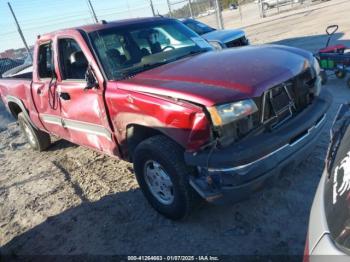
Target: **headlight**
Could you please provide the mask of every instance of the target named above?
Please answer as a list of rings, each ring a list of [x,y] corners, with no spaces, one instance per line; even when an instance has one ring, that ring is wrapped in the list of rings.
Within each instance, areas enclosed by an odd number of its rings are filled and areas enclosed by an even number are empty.
[[[214,47],[215,50],[222,50],[223,48],[222,44],[220,42],[214,41],[209,41],[209,44],[213,47]]]
[[[207,108],[211,116],[212,121],[215,127],[216,126],[221,126],[243,118],[257,112],[258,109],[254,101],[250,99],[246,100],[244,100],[237,102],[210,107]]]

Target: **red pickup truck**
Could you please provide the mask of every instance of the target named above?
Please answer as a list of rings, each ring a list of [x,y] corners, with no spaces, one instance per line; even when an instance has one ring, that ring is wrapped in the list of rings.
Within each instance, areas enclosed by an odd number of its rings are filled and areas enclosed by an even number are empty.
[[[321,87],[318,64],[311,53],[291,47],[272,45],[246,47],[216,52],[198,35],[176,20],[159,17],[136,19],[90,25],[64,30],[37,37],[33,66],[0,81],[1,98],[9,110],[18,121],[31,146],[40,152],[50,147],[50,135],[54,135],[72,142],[133,163],[137,180],[145,196],[153,207],[162,214],[173,219],[183,218],[200,196],[210,202],[237,201],[246,196],[276,175],[286,166],[304,158],[320,135],[331,100],[329,93]]]

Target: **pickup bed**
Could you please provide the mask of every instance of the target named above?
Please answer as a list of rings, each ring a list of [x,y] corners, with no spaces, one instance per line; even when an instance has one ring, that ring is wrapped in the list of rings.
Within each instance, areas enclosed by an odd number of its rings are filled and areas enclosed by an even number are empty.
[[[210,202],[237,201],[249,195],[288,165],[302,160],[320,135],[331,99],[326,90],[322,90],[317,60],[308,52],[291,47],[271,45],[245,47],[214,52],[209,44],[177,20],[158,17],[127,20],[85,26],[63,30],[38,37],[35,48],[33,66],[0,80],[0,95],[9,111],[16,117],[31,146],[41,152],[50,146],[50,134],[133,163],[137,180],[146,198],[157,211],[172,219],[181,219],[189,212],[200,196]]]

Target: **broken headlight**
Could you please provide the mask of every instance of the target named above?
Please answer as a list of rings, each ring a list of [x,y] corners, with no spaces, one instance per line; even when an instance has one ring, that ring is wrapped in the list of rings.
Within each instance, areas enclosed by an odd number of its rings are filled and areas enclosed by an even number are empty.
[[[252,114],[253,114],[258,111],[258,109],[254,101],[250,99],[246,100],[235,102],[221,105],[210,107],[207,108],[210,114],[212,122],[214,126],[220,126],[236,121]]]

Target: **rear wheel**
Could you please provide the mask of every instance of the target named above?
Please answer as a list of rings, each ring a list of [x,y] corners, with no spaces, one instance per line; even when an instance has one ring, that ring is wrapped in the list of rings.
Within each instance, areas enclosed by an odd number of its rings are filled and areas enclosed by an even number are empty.
[[[137,180],[144,195],[153,208],[163,215],[173,220],[181,219],[187,216],[195,205],[199,198],[192,188],[189,183],[189,175],[195,175],[195,170],[185,165],[183,157],[183,151],[181,147],[171,140],[161,135],[149,138],[137,146],[134,156],[134,168]]]
[[[347,84],[350,89],[350,78],[348,78],[347,83]]]
[[[18,114],[18,122],[22,131],[24,134],[28,142],[33,149],[39,151],[43,151],[49,147],[51,143],[50,135],[42,131],[35,128],[27,119],[23,113],[24,112],[22,112]]]
[[[347,71],[341,70],[337,70],[335,73],[336,77],[339,79],[344,79],[345,78],[347,73],[345,72]]]

